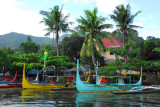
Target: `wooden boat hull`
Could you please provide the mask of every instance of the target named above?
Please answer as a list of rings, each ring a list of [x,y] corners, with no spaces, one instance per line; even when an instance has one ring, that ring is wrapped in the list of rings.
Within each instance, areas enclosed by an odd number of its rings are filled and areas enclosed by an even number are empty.
[[[117,91],[124,90],[128,90],[135,86],[138,86],[142,84],[142,75],[141,73],[141,77],[138,83],[132,84],[115,85],[103,85],[99,84],[101,85],[93,84],[85,84],[85,83],[81,81],[79,74],[79,60],[77,60],[77,72],[76,81],[76,85],[78,92],[84,93],[95,92],[106,92]]]
[[[95,92],[110,92],[112,90],[119,90],[117,87],[113,86],[106,86],[102,85],[90,84],[85,84],[85,83],[81,81],[79,74],[79,59],[77,62],[77,72],[76,81],[76,85],[78,92],[84,93]]]
[[[50,89],[63,88],[68,88],[75,87],[75,85],[73,84],[48,84],[50,83],[46,84],[40,83],[42,84],[36,83],[31,83],[27,81],[25,74],[25,66],[24,64],[23,71],[23,76],[22,83],[22,87],[28,89]]]

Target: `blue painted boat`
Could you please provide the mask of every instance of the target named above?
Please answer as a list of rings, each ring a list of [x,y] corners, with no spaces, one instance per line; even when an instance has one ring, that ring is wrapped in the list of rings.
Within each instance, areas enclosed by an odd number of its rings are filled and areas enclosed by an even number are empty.
[[[76,81],[76,85],[78,92],[87,92],[85,93],[92,92],[109,92],[113,91],[126,90],[130,89],[135,86],[139,86],[142,85],[142,68],[141,70],[141,74],[139,82],[138,82],[134,84],[119,84],[121,85],[115,84],[110,85],[104,84],[106,85],[100,84],[98,84],[97,81],[97,73],[98,67],[97,65],[96,76],[96,84],[85,84],[85,83],[81,81],[79,74],[79,60],[77,60],[77,72]],[[98,66],[98,63],[97,64]]]

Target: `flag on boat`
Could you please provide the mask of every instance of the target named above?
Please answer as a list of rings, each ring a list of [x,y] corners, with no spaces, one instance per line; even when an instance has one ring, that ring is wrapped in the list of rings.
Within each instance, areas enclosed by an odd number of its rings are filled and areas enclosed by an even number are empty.
[[[46,61],[48,54],[45,50],[44,55],[44,56],[43,60]]]

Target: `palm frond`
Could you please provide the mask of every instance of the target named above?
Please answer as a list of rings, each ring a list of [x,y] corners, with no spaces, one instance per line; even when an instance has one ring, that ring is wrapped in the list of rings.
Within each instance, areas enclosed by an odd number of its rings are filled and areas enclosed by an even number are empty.
[[[102,56],[103,52],[103,46],[101,42],[99,41],[101,41],[97,36],[96,43],[96,48],[98,52],[99,56]]]
[[[84,42],[81,49],[80,53],[80,57],[86,56],[86,49],[87,51],[86,47],[86,43]]]
[[[129,27],[134,29],[139,28],[143,28],[143,27],[135,25],[129,25]]]
[[[143,11],[140,11],[136,12],[136,14],[130,16],[130,19],[129,17],[128,21],[133,22],[133,20],[138,14],[142,12]]]

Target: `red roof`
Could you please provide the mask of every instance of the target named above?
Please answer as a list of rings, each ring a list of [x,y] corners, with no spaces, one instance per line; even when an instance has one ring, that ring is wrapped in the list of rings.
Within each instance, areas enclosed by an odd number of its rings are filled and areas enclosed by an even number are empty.
[[[109,39],[105,38],[102,40],[104,47],[108,48],[107,47],[113,48],[116,47],[124,47],[124,44],[119,41],[113,37],[111,38],[113,39]]]
[[[109,48],[122,47],[124,47],[124,44],[119,41],[113,37],[111,38],[113,39],[109,39],[105,38],[102,40],[102,42],[104,46],[104,47]],[[130,48],[129,46],[129,50],[132,50],[131,46]]]

